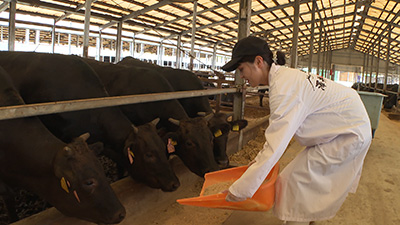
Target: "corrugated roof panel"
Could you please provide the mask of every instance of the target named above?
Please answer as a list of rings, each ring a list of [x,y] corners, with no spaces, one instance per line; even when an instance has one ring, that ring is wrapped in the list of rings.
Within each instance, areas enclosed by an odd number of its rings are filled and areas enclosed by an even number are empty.
[[[364,1],[344,0],[317,0],[318,11],[316,15],[316,20],[322,18],[333,49],[343,48],[349,45],[349,37],[352,36],[351,45],[360,49],[370,46],[370,42],[376,42],[377,34],[381,34],[387,26],[387,22],[391,21],[400,9],[400,2],[380,0],[375,0],[370,3]],[[203,41],[213,42],[217,40],[234,39],[237,35],[237,12],[239,8],[239,0],[198,0],[198,8],[197,27],[207,27],[197,31],[197,36],[202,37]],[[193,8],[193,2],[182,3],[174,2],[155,10],[149,11],[130,20],[131,25],[124,24],[123,28],[135,31],[143,31],[143,26],[134,26],[134,22],[152,29],[144,29],[146,34],[158,36],[163,35],[167,36],[171,34],[184,32],[183,38],[190,38],[191,18],[190,14]],[[267,1],[253,0],[252,9],[256,15],[251,16],[252,24],[251,31],[267,36],[264,31],[272,31],[273,35],[282,39],[284,48],[290,48],[293,29],[294,2],[286,0]],[[159,4],[160,0],[96,0],[92,6],[93,14],[97,16],[91,18],[92,23],[107,24],[111,18],[117,19],[154,5]],[[45,15],[47,18],[51,17],[58,18],[68,12],[74,12],[76,7],[84,4],[85,0],[41,0],[38,4],[46,2],[45,7],[37,7],[27,6],[29,2],[18,2],[17,7],[19,11],[28,12]],[[300,31],[299,50],[304,54],[309,48],[312,1],[300,2]],[[394,41],[394,45],[400,43],[400,18],[398,17],[393,20],[395,25],[392,29]],[[69,15],[66,20],[70,19],[83,22],[84,18],[82,13]],[[316,27],[315,37],[319,38],[319,22]],[[219,7],[224,4],[229,4],[228,8]],[[400,54],[395,51],[394,55],[398,58]],[[365,22],[362,27],[356,25]],[[263,10],[270,12],[258,13]],[[210,11],[207,8],[217,8]],[[58,5],[51,8],[51,4]],[[344,18],[342,14],[349,14]],[[229,22],[223,23],[227,18]],[[85,12],[83,7],[80,12]],[[386,36],[383,42],[386,44]],[[356,22],[352,28],[355,18]],[[151,30],[156,28],[157,32]],[[222,43],[221,48],[226,45]],[[357,43],[352,42],[357,39]],[[356,10],[358,14],[354,15]],[[163,30],[172,30],[167,32]]]
[[[214,11],[225,16],[229,18],[232,18],[236,16],[237,15],[233,13],[228,10],[227,10],[224,8],[219,8],[215,10],[212,11]],[[228,7],[231,8],[231,6]]]
[[[218,14],[211,12],[205,12],[207,13],[203,13],[202,16],[205,16],[209,18],[214,20],[215,21],[221,21],[226,19],[227,18],[223,18],[227,16],[221,13],[220,14],[219,16]]]

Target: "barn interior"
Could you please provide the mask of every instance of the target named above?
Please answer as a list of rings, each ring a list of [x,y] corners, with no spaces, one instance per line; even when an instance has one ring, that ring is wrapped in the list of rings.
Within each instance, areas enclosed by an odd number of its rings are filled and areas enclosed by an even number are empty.
[[[267,1],[257,0],[56,0],[4,0],[0,5],[0,51],[27,51],[76,55],[105,62],[116,63],[129,56],[157,65],[193,71],[203,82],[207,90],[195,93],[200,96],[215,95],[210,101],[215,110],[233,112],[235,118],[245,118],[249,120],[249,127],[239,134],[231,134],[228,149],[233,164],[242,165],[247,163],[243,155],[235,156],[258,139],[261,144],[264,140],[259,137],[268,124],[268,95],[257,91],[267,87],[249,88],[237,73],[225,73],[220,68],[231,58],[231,51],[238,39],[251,35],[266,39],[272,51],[282,51],[286,54],[287,66],[322,76],[358,90],[386,96],[374,118],[378,120],[372,145],[365,161],[363,175],[357,193],[350,195],[336,217],[316,224],[400,224],[400,217],[397,213],[400,197],[395,190],[399,183],[399,169],[395,166],[400,156],[397,150],[398,143],[399,117],[398,107],[400,74],[400,0],[278,0]],[[217,225],[256,224],[283,224],[270,212],[248,212],[202,208],[178,205],[176,199],[197,196],[204,180],[189,172],[176,157],[170,160],[181,181],[181,186],[177,192],[167,193],[152,189],[128,179],[116,181],[112,186],[127,209],[127,218],[119,224],[213,224]],[[85,221],[66,217],[52,207],[41,212],[36,212],[13,224],[92,224]],[[281,170],[303,147],[293,140],[281,162]],[[1,119],[11,119],[12,115],[0,111]],[[246,94],[237,94],[238,86],[246,88]],[[257,103],[260,95],[265,96],[262,107]],[[132,105],[139,100],[135,98],[127,98]],[[260,150],[260,143],[254,143],[253,148]],[[2,223],[8,224],[6,216],[2,215]],[[158,100],[164,96],[157,96],[147,101]],[[88,101],[86,108],[95,107]],[[41,113],[51,113],[44,108]],[[37,111],[25,116],[36,115]],[[389,96],[394,101],[388,102]],[[179,98],[171,94],[171,98]]]

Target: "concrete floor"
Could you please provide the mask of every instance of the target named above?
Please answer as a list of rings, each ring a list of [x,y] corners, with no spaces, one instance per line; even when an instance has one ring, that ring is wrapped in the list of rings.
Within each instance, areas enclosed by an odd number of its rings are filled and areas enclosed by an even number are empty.
[[[316,225],[400,225],[400,216],[398,212],[400,205],[400,194],[399,190],[400,180],[400,122],[390,120],[382,113],[370,150],[366,158],[360,184],[355,194],[350,194],[337,215],[332,220],[316,222]],[[127,217],[121,224],[128,224],[151,225],[155,224],[166,225],[255,225],[279,225],[283,223],[275,218],[271,212],[249,212],[213,209],[179,205],[175,200],[181,198],[193,197],[198,195],[204,180],[190,173],[178,160],[173,160],[174,166],[182,185],[177,192],[169,193],[164,193],[158,190],[148,188],[129,179],[117,182],[113,186],[127,210]],[[50,224],[64,225],[69,224],[80,225],[93,224],[87,222],[63,216],[56,209],[50,209],[41,213],[18,222],[13,225]],[[303,147],[294,142],[288,149],[280,161],[281,169],[288,164]]]

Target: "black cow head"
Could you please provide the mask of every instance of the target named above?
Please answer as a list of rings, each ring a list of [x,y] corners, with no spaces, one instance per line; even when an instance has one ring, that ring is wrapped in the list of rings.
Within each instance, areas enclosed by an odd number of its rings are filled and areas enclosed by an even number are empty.
[[[178,126],[178,128],[175,133],[169,133],[167,136],[168,143],[167,144],[168,148],[174,145],[176,155],[178,155],[187,167],[194,173],[202,177],[208,172],[214,171],[219,169],[215,161],[213,154],[213,136],[207,125],[207,121],[211,117],[199,117],[195,118],[188,118],[180,120],[179,121],[171,118],[168,120],[172,123]]]
[[[105,176],[103,169],[95,155],[85,142],[90,135],[86,133],[75,139],[74,141],[58,151],[53,160],[54,173],[56,178],[55,183],[56,188],[49,189],[47,195],[46,199],[60,211],[68,216],[72,216],[97,223],[119,223],[125,218],[125,209],[120,202],[111,188]]]
[[[208,122],[208,126],[210,130],[214,136],[214,145],[213,149],[214,157],[216,161],[221,168],[227,168],[229,165],[229,159],[226,152],[227,145],[229,132],[232,131],[237,132],[246,127],[248,123],[247,120],[242,120],[228,121],[229,117],[231,117],[231,114],[220,113],[210,114],[208,115],[213,115]]]
[[[160,188],[164,191],[175,191],[180,185],[179,181],[172,169],[170,165],[166,154],[165,153],[165,145],[161,138],[158,134],[156,128],[159,119],[157,118],[151,122],[134,128],[133,137],[129,137],[125,145],[126,147],[124,151],[125,162],[128,166],[128,171],[132,178],[140,181],[153,188]]]

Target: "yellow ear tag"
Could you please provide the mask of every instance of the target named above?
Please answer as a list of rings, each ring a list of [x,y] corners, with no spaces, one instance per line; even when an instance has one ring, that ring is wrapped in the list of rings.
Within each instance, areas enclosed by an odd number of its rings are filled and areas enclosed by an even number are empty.
[[[221,130],[217,130],[214,134],[215,137],[218,137],[222,135],[222,134]]]
[[[233,131],[239,131],[239,125],[237,124],[235,124],[232,128]]]
[[[128,157],[131,165],[132,163],[133,165],[134,157],[135,157],[134,154],[130,149],[129,147],[128,149]]]
[[[61,180],[61,185],[62,189],[64,189],[68,194],[69,192],[69,188],[68,190],[67,184],[64,177],[62,177]]]
[[[174,146],[178,145],[177,144],[177,142],[171,139],[171,144]]]

